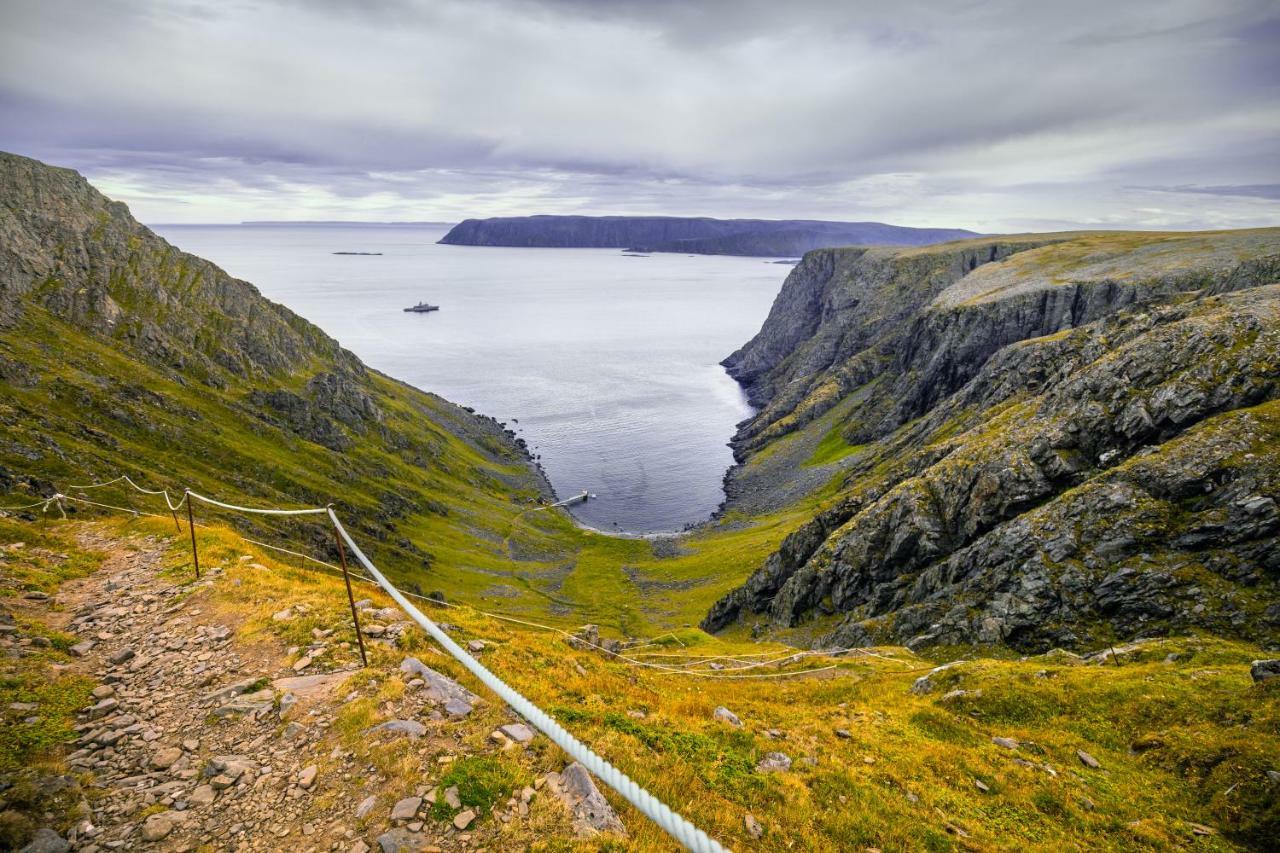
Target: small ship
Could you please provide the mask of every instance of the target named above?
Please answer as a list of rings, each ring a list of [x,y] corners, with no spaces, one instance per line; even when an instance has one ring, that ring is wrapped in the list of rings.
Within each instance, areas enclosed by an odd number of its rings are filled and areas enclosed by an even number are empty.
[[[440,310],[439,306],[423,302],[421,302],[414,306],[403,309],[405,312],[422,313],[426,313]]]

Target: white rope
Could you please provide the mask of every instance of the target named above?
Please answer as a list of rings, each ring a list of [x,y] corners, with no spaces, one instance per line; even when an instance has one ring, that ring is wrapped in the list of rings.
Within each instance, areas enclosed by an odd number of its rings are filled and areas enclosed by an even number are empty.
[[[255,514],[287,516],[322,514],[330,511],[325,507],[288,510],[278,509],[250,508],[226,503],[203,496],[188,489],[186,495],[207,504],[230,510]]]
[[[297,557],[337,571],[341,573],[341,567],[337,565],[324,561],[307,554],[267,543],[251,539],[242,535],[239,537],[245,542],[275,551]],[[372,578],[365,578],[353,572],[352,575],[371,582],[376,583]]]
[[[50,497],[52,498],[42,500],[29,504],[13,507],[0,507],[0,511],[19,511],[33,508],[38,506],[42,506],[47,510],[48,505],[57,499]]]
[[[725,853],[725,848],[666,805],[580,742],[547,714],[496,676],[464,650],[382,575],[348,534],[332,509],[328,507],[327,512],[333,524],[356,558],[381,586],[414,621],[474,675],[516,711],[539,729],[564,751],[625,798],[686,848],[697,853]]]
[[[228,510],[255,514],[285,516],[326,514],[358,561],[372,577],[355,576],[360,580],[377,584],[424,630],[476,677],[571,756],[626,799],[689,850],[699,853],[726,853],[725,848],[659,800],[570,734],[551,717],[499,678],[463,649],[381,574],[346,531],[331,507],[287,510],[243,507],[209,498],[187,489],[181,502],[174,506],[165,490],[146,490],[123,475],[110,482],[75,488],[95,488],[123,481],[144,494],[164,494],[171,511],[190,498]],[[798,672],[744,675],[699,672],[628,658],[560,629],[499,614],[475,611],[492,618],[557,632],[578,642],[635,665],[667,672],[713,678],[744,678],[789,677],[834,669],[834,665]],[[161,518],[158,514],[58,494],[44,503],[46,512],[50,502],[56,502],[60,510],[62,498],[108,509]],[[340,571],[339,567],[303,554],[245,538],[248,542],[309,560],[327,568]],[[803,654],[792,654],[778,660],[762,661],[735,668],[746,669],[800,660]],[[433,603],[457,606],[423,596],[413,596]]]
[[[175,511],[183,506],[187,498],[185,494],[180,501],[174,505],[168,491],[164,489],[154,490],[141,487],[127,475],[121,475],[111,480],[83,485],[69,485],[69,489],[83,491],[107,487],[123,481],[138,492],[149,495],[162,495],[170,511]]]
[[[165,519],[166,517],[155,513],[98,502],[74,496],[66,495],[58,496],[64,499],[98,507],[128,513],[137,516],[146,516]]]
[[[123,480],[136,490],[142,493],[152,495],[162,495],[169,509],[173,512],[182,507],[188,498],[186,492],[176,505],[173,503],[167,489],[154,490],[146,489],[138,485],[126,475],[123,475]]]
[[[561,628],[531,621],[505,614],[482,610],[468,606],[477,614],[497,620],[556,633],[573,642],[603,653],[610,657],[637,667],[654,670],[664,674],[673,674],[710,679],[775,678],[801,676],[833,669],[836,665],[784,672],[749,675],[734,674],[754,669],[795,662],[805,657],[819,654],[828,655],[840,653],[806,651],[789,653],[766,661],[747,662],[732,656],[690,656],[698,658],[681,664],[669,665],[646,661],[607,648]],[[324,508],[295,510],[253,509],[225,503],[188,491],[184,496],[184,501],[188,495],[211,504],[233,510],[266,514],[296,515],[326,512]],[[340,573],[341,567],[300,552],[241,536],[245,542],[302,559]],[[67,496],[58,495],[67,499],[90,505],[129,513],[135,516],[164,517],[158,514]],[[735,665],[725,666],[729,672],[692,670],[694,666],[705,665],[718,660],[731,661]],[[434,604],[452,608],[460,605],[412,593],[401,594]],[[112,481],[92,485],[97,486],[110,485],[123,480],[149,494],[166,494],[163,490],[155,491],[138,488],[126,475]],[[351,572],[356,579],[381,586],[377,580]],[[765,652],[741,657],[772,657],[776,652]],[[654,653],[642,653],[647,656],[659,656]],[[181,500],[174,508],[181,507]],[[862,651],[850,649],[842,651]]]
[[[727,667],[730,672],[697,671],[686,668],[709,661],[698,661],[677,665],[667,665],[644,661],[614,651],[560,628],[530,621],[505,614],[481,610],[468,605],[475,613],[489,618],[556,633],[567,639],[595,650],[633,666],[655,670],[664,674],[674,674],[711,679],[772,678],[800,676],[832,669],[835,665],[794,671],[746,676],[733,673],[797,659],[806,653],[791,653],[770,661]],[[274,551],[290,555],[319,565],[341,575],[342,567],[303,553],[239,535],[242,541]],[[164,518],[157,514],[104,504],[77,498],[69,498],[80,502],[133,514]],[[406,596],[449,608],[461,607],[461,605],[412,593],[401,593]],[[382,587],[376,579],[350,572],[353,578]],[[208,527],[202,523],[197,523],[197,527]],[[774,652],[767,652],[760,655],[774,655]],[[223,507],[232,505],[218,503]],[[194,497],[204,500],[200,495]]]
[[[163,495],[168,496],[168,492],[164,489],[156,490],[147,489],[138,485],[130,478],[126,475],[122,475],[122,479],[133,488],[141,493],[153,495]]]
[[[126,479],[125,475],[121,475],[111,480],[102,482],[93,483],[85,485],[68,485],[67,488],[81,491],[107,487],[113,485]]]

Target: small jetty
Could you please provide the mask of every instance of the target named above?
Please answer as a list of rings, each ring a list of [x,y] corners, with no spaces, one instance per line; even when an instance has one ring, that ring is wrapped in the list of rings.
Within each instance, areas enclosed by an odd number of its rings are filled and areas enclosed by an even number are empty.
[[[405,312],[420,313],[426,313],[440,310],[439,306],[430,304],[425,302],[421,302],[416,305],[403,309]]]
[[[585,503],[593,496],[587,490],[583,490],[581,493],[555,503],[551,504],[552,507],[567,506],[579,503]]]

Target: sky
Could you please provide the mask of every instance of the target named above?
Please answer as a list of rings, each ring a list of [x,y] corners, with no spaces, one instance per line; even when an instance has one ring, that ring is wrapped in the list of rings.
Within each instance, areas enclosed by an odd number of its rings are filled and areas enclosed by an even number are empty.
[[[77,169],[146,223],[229,223],[250,220],[456,221],[467,217],[545,213],[690,215],[883,221],[901,225],[965,227],[984,232],[1096,228],[1217,228],[1280,225],[1280,3],[1233,0],[1019,2],[587,0],[169,0],[0,0],[0,148]]]

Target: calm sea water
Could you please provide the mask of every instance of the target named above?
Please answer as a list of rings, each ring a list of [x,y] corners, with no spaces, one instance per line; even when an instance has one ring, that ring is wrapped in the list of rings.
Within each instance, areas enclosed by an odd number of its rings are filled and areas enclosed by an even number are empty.
[[[378,370],[504,421],[530,444],[561,498],[587,489],[598,498],[573,510],[581,521],[601,529],[634,532],[670,531],[707,519],[723,499],[722,476],[733,460],[726,443],[752,409],[718,362],[757,332],[789,267],[755,259],[661,254],[631,258],[616,250],[487,248],[436,245],[446,229],[420,226],[162,226],[155,229],[180,248],[209,259],[315,323]],[[441,310],[422,316],[401,310],[420,301],[441,305]],[[335,251],[382,252],[381,256],[333,255]]]

